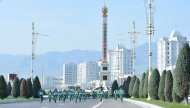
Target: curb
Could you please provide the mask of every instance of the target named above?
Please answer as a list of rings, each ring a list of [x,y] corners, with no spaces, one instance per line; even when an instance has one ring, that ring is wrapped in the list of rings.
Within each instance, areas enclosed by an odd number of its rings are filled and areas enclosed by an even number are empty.
[[[132,103],[140,106],[144,108],[165,108],[163,107],[152,104],[140,101],[128,99],[125,98],[124,100]]]

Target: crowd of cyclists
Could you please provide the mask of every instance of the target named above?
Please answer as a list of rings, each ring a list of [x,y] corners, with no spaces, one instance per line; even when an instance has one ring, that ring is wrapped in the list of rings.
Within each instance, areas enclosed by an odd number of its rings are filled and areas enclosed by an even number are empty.
[[[74,89],[64,90],[60,91],[56,89],[54,90],[49,90],[47,93],[48,97],[48,101],[51,102],[52,102],[52,101],[56,103],[58,101],[60,101],[65,102],[66,100],[73,101],[77,103],[77,102],[86,101],[86,99],[99,99],[101,102],[103,99],[107,99],[109,98],[111,94],[107,91],[103,91],[102,87],[100,90],[96,92],[94,91],[90,92],[92,93],[86,92],[84,92],[86,91],[81,89],[73,90]],[[114,91],[113,96],[116,101],[118,98],[123,102],[124,91],[122,89],[118,89]],[[43,102],[44,94],[44,93],[42,89],[38,92],[40,98],[40,102]]]

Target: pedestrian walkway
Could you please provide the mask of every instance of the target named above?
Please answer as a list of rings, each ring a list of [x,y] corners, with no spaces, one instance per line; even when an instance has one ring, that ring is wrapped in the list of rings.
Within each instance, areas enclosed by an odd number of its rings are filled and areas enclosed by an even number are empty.
[[[125,98],[124,101],[132,102],[130,103],[136,104],[145,108],[163,108],[163,107],[152,104],[140,101],[128,99]]]

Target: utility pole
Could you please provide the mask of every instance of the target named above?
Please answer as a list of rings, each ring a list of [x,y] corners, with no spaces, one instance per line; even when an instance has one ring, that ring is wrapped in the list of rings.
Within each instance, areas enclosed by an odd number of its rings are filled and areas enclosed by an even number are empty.
[[[132,76],[135,74],[135,66],[136,52],[136,43],[137,45],[136,36],[141,32],[136,32],[136,30],[135,21],[133,21],[133,31],[131,32],[127,32],[132,36],[130,37],[131,43],[131,54],[132,52],[131,56],[133,61],[132,74],[131,72]]]
[[[135,73],[135,66],[136,52],[136,47],[137,41],[135,40],[137,40],[136,36],[141,32],[137,32],[136,29],[135,21],[133,21],[133,31],[121,34],[118,35],[123,35],[128,33],[130,35],[131,47],[131,56],[133,65],[132,66],[132,72],[130,73],[132,77]]]
[[[44,74],[43,76],[44,71],[43,66],[42,64],[42,74],[41,78],[42,76],[41,81],[41,85],[43,88],[43,80]]]
[[[146,0],[144,4],[145,6],[146,15],[147,25],[147,32],[149,43],[148,57],[149,59],[148,72],[149,76],[148,78],[148,82],[150,82],[150,77],[152,73],[152,58],[151,43],[151,38],[154,34],[154,15],[155,5],[155,1],[153,0]],[[151,98],[149,93],[148,91],[148,96],[147,100],[151,100]],[[149,86],[148,87],[149,89]]]
[[[32,50],[31,63],[31,79],[33,83],[33,76],[34,70],[35,56],[35,52],[36,44],[38,36],[49,36],[47,35],[41,34],[35,31],[35,30],[34,21],[32,24]]]

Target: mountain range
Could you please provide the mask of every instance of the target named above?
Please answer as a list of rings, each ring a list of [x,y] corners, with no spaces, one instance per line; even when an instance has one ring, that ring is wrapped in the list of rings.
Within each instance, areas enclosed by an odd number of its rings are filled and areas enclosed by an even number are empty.
[[[62,75],[63,69],[63,64],[66,63],[70,62],[77,63],[77,64],[81,62],[88,61],[97,61],[101,59],[101,52],[99,51],[78,50],[77,50],[71,50],[73,51],[61,52],[49,52],[44,54],[36,55],[34,69],[34,75],[38,75],[41,76],[42,74],[42,69],[44,75],[54,75],[52,76]],[[31,74],[31,56],[27,55],[0,55],[0,74],[5,75],[6,75],[9,73],[14,73],[18,74],[19,77],[29,77]],[[143,73],[141,72],[145,72],[148,66],[148,43],[147,43],[137,46],[136,51],[136,72],[137,76],[139,76]],[[152,60],[152,64],[153,68],[155,68],[157,63],[157,48],[156,43],[152,43],[152,51],[153,55]]]

